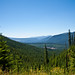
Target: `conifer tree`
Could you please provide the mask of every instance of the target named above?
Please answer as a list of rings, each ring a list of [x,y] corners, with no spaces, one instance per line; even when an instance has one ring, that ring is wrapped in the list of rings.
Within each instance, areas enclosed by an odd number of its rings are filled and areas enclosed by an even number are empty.
[[[3,40],[3,36],[1,34],[0,36],[0,66],[2,69],[2,71],[9,70],[10,66],[11,66],[10,61],[11,63],[10,58],[10,49],[9,51],[7,44],[6,46],[6,41]]]
[[[66,68],[68,72],[68,64],[69,60],[68,53],[66,55]]]
[[[59,60],[58,62],[58,56],[56,59],[56,68],[58,65]]]
[[[69,48],[71,45],[71,37],[70,28],[69,30],[69,41],[68,39],[69,43]]]
[[[54,52],[53,57],[54,60],[53,65],[56,66],[55,54]]]
[[[48,53],[47,48],[45,43],[45,45],[44,56],[44,63],[45,65],[48,64],[49,60],[48,59]]]

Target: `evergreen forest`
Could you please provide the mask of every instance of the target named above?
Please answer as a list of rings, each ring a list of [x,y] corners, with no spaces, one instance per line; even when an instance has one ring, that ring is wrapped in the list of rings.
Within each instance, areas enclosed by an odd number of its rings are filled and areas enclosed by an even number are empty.
[[[44,43],[44,48],[41,48],[30,45],[23,43],[19,43],[21,42],[14,41],[5,36],[4,37],[1,33],[0,36],[0,75],[75,75],[75,31],[74,34],[71,34],[70,30],[69,29],[68,36],[68,45],[69,45],[67,49],[65,44],[65,49],[61,50],[49,50],[47,47],[46,43]]]

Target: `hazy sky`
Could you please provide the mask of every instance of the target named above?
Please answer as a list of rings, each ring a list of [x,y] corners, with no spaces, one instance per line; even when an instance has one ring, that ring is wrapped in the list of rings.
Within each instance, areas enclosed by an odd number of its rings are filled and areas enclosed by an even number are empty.
[[[31,37],[35,36],[50,35],[54,35],[66,32],[69,30],[67,29],[71,29],[71,31],[74,31],[75,29],[75,0],[0,0],[0,32],[4,34],[3,35],[10,37]]]

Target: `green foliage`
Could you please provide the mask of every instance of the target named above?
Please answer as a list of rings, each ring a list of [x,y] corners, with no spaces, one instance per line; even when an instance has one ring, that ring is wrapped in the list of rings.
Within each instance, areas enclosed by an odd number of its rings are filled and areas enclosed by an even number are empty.
[[[74,45],[70,47],[68,51],[69,57],[69,69],[72,71],[74,69],[75,65],[75,45]]]
[[[72,45],[68,50],[65,50],[62,53],[60,53],[61,54],[55,57],[55,59],[51,60],[53,58],[53,56],[50,58],[50,65],[51,65],[51,67],[60,67],[60,68],[64,68],[64,70],[66,70],[67,72],[73,72],[73,71],[75,72],[74,70],[75,70],[75,45]],[[55,64],[53,64],[55,62]],[[56,61],[56,62],[55,61]]]
[[[11,54],[12,52],[13,58],[13,66],[12,70],[14,70],[14,72],[17,71],[19,72],[19,70],[20,72],[23,67],[26,71],[30,71],[29,70],[31,67],[33,68],[37,68],[36,67],[40,68],[40,65],[42,65],[44,61],[44,53],[43,49],[39,48],[29,45],[21,43],[11,40],[6,37],[4,37],[4,40],[7,41],[7,45],[9,46],[10,52]]]
[[[10,56],[12,60],[12,56],[13,57],[13,64],[12,69],[10,66],[11,71],[14,72],[20,73],[24,71],[28,73],[31,72],[40,72],[38,71],[48,72],[46,73],[50,72],[51,69],[52,71],[52,73],[55,74],[57,73],[54,73],[54,68],[56,72],[59,72],[59,69],[61,69],[61,73],[62,71],[65,75],[66,71],[68,75],[69,72],[74,72],[75,68],[75,45],[69,46],[71,47],[67,50],[62,51],[61,53],[57,55],[57,53],[55,53],[59,50],[53,50],[47,49],[46,45],[45,44],[45,49],[41,49],[30,45],[24,44],[17,42],[16,42],[5,37],[4,37],[5,46],[4,50],[8,50],[7,51],[6,53],[8,58]],[[2,57],[0,57],[1,62],[2,61]],[[0,51],[1,51],[2,48],[0,46]],[[6,46],[6,42],[5,41],[7,41],[7,45]],[[8,45],[10,47],[6,47]],[[11,57],[10,55],[11,53],[12,55]],[[2,54],[2,52],[0,52],[0,53]],[[46,65],[43,64],[45,63]],[[1,41],[0,43],[2,43]],[[49,62],[48,60],[49,58]],[[3,45],[2,46],[3,48]]]
[[[10,53],[10,49],[9,51],[7,44],[6,46],[6,41],[3,40],[3,36],[0,35],[0,65],[2,69],[2,71],[9,70],[12,64],[11,63],[11,58],[10,55],[11,57]]]

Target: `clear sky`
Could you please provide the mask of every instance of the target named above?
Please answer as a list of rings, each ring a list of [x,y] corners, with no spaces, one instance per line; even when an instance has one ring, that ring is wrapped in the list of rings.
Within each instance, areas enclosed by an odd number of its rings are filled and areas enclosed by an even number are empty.
[[[0,0],[0,32],[4,34],[3,35],[10,37],[24,37],[22,38],[27,37],[39,36],[48,35],[54,35],[66,32],[69,30],[67,29],[71,29],[71,31],[74,31],[75,29],[75,0]]]

